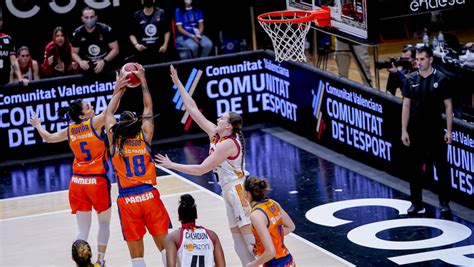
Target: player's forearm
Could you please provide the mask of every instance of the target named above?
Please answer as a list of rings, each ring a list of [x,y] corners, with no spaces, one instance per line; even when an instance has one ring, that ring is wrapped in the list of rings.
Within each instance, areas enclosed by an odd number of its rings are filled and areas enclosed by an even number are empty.
[[[198,176],[200,176],[210,171],[210,170],[207,169],[200,165],[194,164],[186,164],[172,163],[172,165],[170,167],[171,169],[193,175]]]
[[[447,125],[446,126],[447,131],[450,133],[452,132],[453,113],[453,110],[452,105],[447,105],[445,110],[446,120]]]
[[[153,114],[153,103],[152,99],[147,83],[146,79],[142,79],[141,82],[142,91],[143,95],[143,101],[144,107],[143,116],[152,116]]]

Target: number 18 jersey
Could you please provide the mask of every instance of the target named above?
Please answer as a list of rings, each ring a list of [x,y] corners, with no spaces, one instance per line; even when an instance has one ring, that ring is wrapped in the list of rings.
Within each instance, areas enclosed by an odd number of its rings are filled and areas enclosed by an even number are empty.
[[[114,151],[112,151],[112,162],[117,174],[119,188],[127,188],[145,184],[156,185],[156,172],[154,163],[143,133],[141,131],[136,137],[127,139],[120,150],[118,143],[114,145]]]

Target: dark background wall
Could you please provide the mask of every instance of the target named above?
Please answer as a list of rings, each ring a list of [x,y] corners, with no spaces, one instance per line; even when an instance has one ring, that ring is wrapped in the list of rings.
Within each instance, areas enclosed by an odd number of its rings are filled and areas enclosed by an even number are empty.
[[[4,21],[3,32],[11,35],[17,48],[24,45],[30,47],[33,58],[42,60],[45,45],[52,39],[53,28],[63,25],[69,37],[73,30],[82,24],[80,17],[82,9],[90,2],[96,2],[105,5],[109,3],[107,7],[96,10],[98,21],[109,24],[117,34],[120,47],[120,56],[124,58],[130,55],[133,51],[128,38],[128,29],[133,13],[141,7],[141,0],[57,0],[51,1],[7,0],[1,2]],[[225,38],[245,39],[250,48],[252,32],[250,14],[250,7],[253,6],[256,15],[270,11],[285,9],[286,5],[284,0],[263,0],[259,1],[241,0],[234,2],[211,0],[194,0],[193,5],[198,6],[202,9],[205,19],[205,32],[219,48],[219,32],[222,30]],[[156,0],[156,5],[164,9],[168,14],[173,15],[178,3],[178,0]],[[40,9],[35,15],[27,18],[22,18],[12,12],[12,9],[7,7],[7,2],[13,3],[16,9],[25,12],[31,10],[36,6]],[[66,6],[70,3],[76,2],[72,9],[64,14],[58,14],[48,5],[53,1],[59,6]],[[264,35],[265,34],[255,20],[260,47],[269,47],[270,43]]]

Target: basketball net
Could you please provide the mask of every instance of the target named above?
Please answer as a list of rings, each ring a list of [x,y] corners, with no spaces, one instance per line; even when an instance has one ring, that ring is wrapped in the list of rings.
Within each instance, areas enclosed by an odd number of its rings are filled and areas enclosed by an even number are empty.
[[[281,62],[285,60],[306,62],[305,49],[306,36],[309,31],[311,22],[315,22],[320,26],[327,26],[326,21],[329,22],[329,11],[320,9],[316,12],[310,11],[293,10],[289,11],[279,11],[271,12],[259,15],[257,19],[262,27],[269,36],[273,45],[275,53],[275,60]],[[324,20],[324,25],[321,25],[323,23],[317,23],[320,19]]]

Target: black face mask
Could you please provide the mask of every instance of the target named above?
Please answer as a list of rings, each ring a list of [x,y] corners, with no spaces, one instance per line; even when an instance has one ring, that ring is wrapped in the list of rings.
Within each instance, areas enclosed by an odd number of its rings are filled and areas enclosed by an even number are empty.
[[[154,0],[144,0],[144,2],[143,2],[145,7],[149,8],[153,6],[154,4]]]

